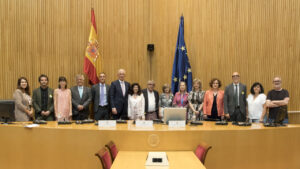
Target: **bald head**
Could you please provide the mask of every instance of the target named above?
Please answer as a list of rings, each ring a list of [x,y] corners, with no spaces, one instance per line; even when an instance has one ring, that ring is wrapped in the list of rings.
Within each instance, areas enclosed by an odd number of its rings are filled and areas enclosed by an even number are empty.
[[[282,82],[281,77],[277,76],[276,75],[273,79],[273,85],[275,90],[281,90],[282,87],[281,86]]]
[[[233,72],[232,77],[233,83],[238,84],[240,81],[240,76],[238,72]]]
[[[119,69],[118,72],[118,76],[119,80],[124,81],[126,73],[127,72],[123,69]]]

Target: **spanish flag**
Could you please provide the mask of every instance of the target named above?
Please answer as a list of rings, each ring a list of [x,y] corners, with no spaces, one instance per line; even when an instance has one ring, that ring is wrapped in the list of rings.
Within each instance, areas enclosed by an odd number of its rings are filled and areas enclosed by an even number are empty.
[[[96,66],[96,59],[97,59],[99,55],[99,50],[98,52],[99,47],[98,44],[97,31],[95,19],[95,16],[93,8],[92,7],[91,14],[91,28],[89,37],[89,41],[86,50],[84,60],[84,71],[87,75],[90,81],[90,83],[95,84],[99,83],[99,80],[97,76]]]

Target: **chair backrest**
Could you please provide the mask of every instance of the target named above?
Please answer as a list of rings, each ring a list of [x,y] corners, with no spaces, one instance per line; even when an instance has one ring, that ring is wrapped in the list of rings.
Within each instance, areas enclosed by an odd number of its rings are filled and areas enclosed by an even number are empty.
[[[98,156],[101,162],[102,166],[103,169],[110,169],[112,165],[112,162],[110,154],[106,147],[105,147],[101,149],[94,155]]]
[[[204,165],[206,157],[206,156],[208,152],[212,147],[204,143],[203,144],[199,144],[196,149],[195,152],[195,154],[198,158]]]
[[[118,153],[118,150],[115,143],[112,141],[109,142],[109,143],[105,145],[109,150],[112,160],[113,162],[116,157]]]

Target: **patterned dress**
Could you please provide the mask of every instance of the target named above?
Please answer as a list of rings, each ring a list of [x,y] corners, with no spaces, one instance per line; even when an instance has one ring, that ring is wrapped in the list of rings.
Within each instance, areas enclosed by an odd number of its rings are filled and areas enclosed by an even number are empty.
[[[199,110],[200,106],[203,102],[205,94],[205,91],[192,91],[189,93],[188,100],[193,106],[196,111],[201,111],[200,112],[196,117],[196,120],[202,120],[203,113],[202,109],[200,110]],[[192,120],[193,114],[193,110],[190,108],[188,112],[188,120]]]
[[[161,114],[162,118],[164,114],[163,110],[164,112],[164,108],[168,107],[172,107],[173,98],[174,98],[173,94],[171,92],[167,97],[167,94],[163,93],[162,93],[159,98],[160,116]]]

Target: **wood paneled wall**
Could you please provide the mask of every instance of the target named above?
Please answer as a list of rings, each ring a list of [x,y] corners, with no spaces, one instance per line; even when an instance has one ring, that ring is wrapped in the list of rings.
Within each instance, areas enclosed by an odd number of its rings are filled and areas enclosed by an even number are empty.
[[[97,61],[97,67],[102,67],[102,71],[106,72],[108,82],[115,80],[118,68],[124,68],[127,72],[127,80],[131,82],[140,82],[144,88],[148,79],[155,79],[157,90],[161,90],[162,84],[171,82],[171,74],[180,17],[183,13],[185,20],[185,41],[192,68],[193,76],[201,79],[205,90],[209,88],[208,84],[210,79],[214,77],[220,78],[224,86],[231,82],[231,75],[234,70],[241,73],[241,81],[250,87],[253,82],[258,81],[262,83],[267,91],[272,88],[272,78],[276,75],[281,75],[283,82],[283,87],[289,90],[291,100],[289,110],[300,110],[300,89],[297,84],[300,80],[299,72],[300,54],[300,1],[296,0],[182,0],[87,0],[83,1],[61,0],[0,0],[0,61],[0,99],[10,99],[14,90],[19,76],[26,76],[29,80],[32,89],[38,87],[38,77],[42,72],[50,77],[50,86],[56,88],[59,75],[66,76],[72,86],[75,82],[75,75],[83,72],[83,59],[90,29],[90,11],[92,6],[95,10],[96,19],[99,37],[101,58]],[[155,50],[152,54],[147,52],[147,43],[155,43]]]

